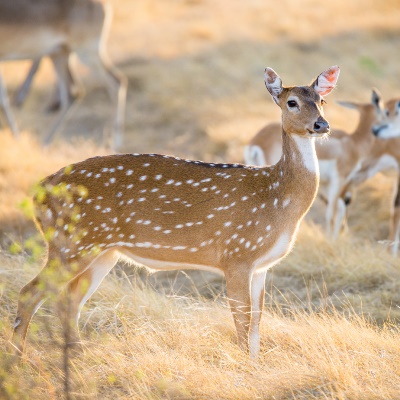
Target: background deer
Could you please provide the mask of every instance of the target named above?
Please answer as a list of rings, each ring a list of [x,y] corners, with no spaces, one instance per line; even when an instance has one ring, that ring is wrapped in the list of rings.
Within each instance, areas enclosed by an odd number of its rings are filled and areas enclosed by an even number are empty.
[[[71,73],[69,65],[69,59],[72,52],[76,53],[81,61],[87,65],[91,70],[96,72],[106,85],[115,107],[113,132],[114,145],[119,146],[122,141],[127,83],[126,79],[113,65],[109,60],[105,48],[105,43],[108,35],[111,22],[111,7],[93,0],[55,0],[51,2],[44,0],[33,1],[27,0],[5,0],[0,3],[0,61],[24,59],[31,59],[35,61],[24,85],[18,96],[17,102],[23,101],[24,96],[38,67],[41,57],[46,56],[50,57],[57,74],[60,111],[45,139],[45,143],[49,143],[76,99],[76,84]],[[0,76],[0,105],[12,131],[17,135],[18,129],[11,111],[4,83]]]
[[[357,172],[361,169],[362,163],[369,155],[375,143],[375,138],[372,132],[375,126],[383,117],[383,110],[381,97],[377,90],[372,89],[372,102],[364,104],[352,102],[340,102],[342,106],[358,110],[359,114],[359,122],[354,132],[350,135],[341,130],[334,130],[328,141],[316,142],[316,149],[320,167],[321,179],[321,187],[320,194],[327,204],[326,217],[326,230],[329,237],[336,238],[344,221],[346,212],[346,204],[350,201],[349,192],[352,180]],[[280,124],[274,123],[266,126],[257,134],[245,148],[244,155],[245,163],[252,165],[268,165],[275,162],[282,152],[281,138],[278,132]]]
[[[81,308],[115,264],[121,255],[155,270],[198,268],[225,274],[229,300],[237,330],[239,345],[255,356],[259,348],[259,326],[264,300],[264,286],[266,271],[289,253],[295,239],[299,224],[314,200],[318,187],[319,173],[313,138],[324,136],[329,130],[328,122],[323,118],[323,96],[329,94],[335,85],[339,74],[339,68],[335,66],[320,74],[310,86],[283,87],[280,77],[270,68],[265,69],[265,85],[282,111],[283,156],[275,166],[259,168],[237,164],[216,164],[152,154],[130,154],[95,157],[62,169],[42,181],[35,202],[37,223],[48,241],[48,254],[46,264],[40,273],[21,290],[13,339],[16,348],[22,351],[28,327],[32,316],[51,292],[57,292],[63,288],[64,299],[59,302],[70,304],[61,316],[66,330],[71,321],[78,321]],[[77,330],[72,341],[79,341]]]
[[[400,120],[399,116],[400,108],[400,99],[396,98],[390,100],[385,103],[384,116],[380,124],[376,124],[373,129],[374,134],[379,138],[373,147],[367,159],[363,162],[361,170],[357,173],[353,180],[353,184],[359,184],[370,178],[379,172],[394,171],[396,175],[392,201],[390,208],[390,222],[389,235],[388,239],[390,252],[396,256],[398,252],[400,237],[400,136]]]

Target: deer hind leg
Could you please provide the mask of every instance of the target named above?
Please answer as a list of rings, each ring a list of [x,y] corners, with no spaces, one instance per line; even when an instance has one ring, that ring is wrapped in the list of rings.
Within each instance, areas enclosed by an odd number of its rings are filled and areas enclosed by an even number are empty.
[[[80,262],[68,263],[65,259],[60,257],[60,252],[57,246],[50,243],[49,248],[48,257],[45,265],[38,275],[22,288],[19,298],[12,341],[15,347],[19,352],[23,352],[26,337],[30,322],[33,316],[45,300],[49,299],[55,301],[57,297],[66,284],[72,281],[97,259],[101,256],[88,256]]]
[[[234,270],[225,272],[227,291],[229,302],[233,316],[237,333],[239,347],[248,353],[249,350],[249,336],[251,320],[251,313],[252,309],[251,304],[251,278],[250,273]]]
[[[259,327],[261,319],[263,309],[264,305],[265,289],[265,282],[266,272],[255,272],[252,277],[251,284],[251,302],[252,306],[250,327],[249,334],[249,347],[250,355],[252,358],[256,357],[259,352],[260,338]]]
[[[105,87],[107,88],[110,99],[115,106],[112,136],[112,145],[116,150],[122,146],[125,115],[127,87],[128,83],[126,78],[111,62],[100,45],[101,50],[88,49],[86,52],[79,53],[79,58],[101,79]]]
[[[7,92],[6,86],[3,79],[2,75],[0,73],[0,108],[4,118],[14,136],[15,137],[19,137],[19,130],[18,128],[12,112]]]
[[[109,250],[101,255],[93,261],[85,271],[69,282],[62,294],[58,303],[58,312],[64,330],[67,334],[69,344],[77,344],[80,340],[78,325],[81,310],[86,302],[97,289],[105,277],[115,265],[119,257],[119,253],[115,250]]]
[[[69,67],[69,58],[71,53],[69,48],[65,46],[61,46],[57,51],[50,55],[51,60],[54,66],[57,76],[57,87],[50,104],[49,111],[60,109],[60,111],[45,138],[44,142],[47,146],[51,142],[55,134],[60,127],[77,98],[76,89],[77,85]]]

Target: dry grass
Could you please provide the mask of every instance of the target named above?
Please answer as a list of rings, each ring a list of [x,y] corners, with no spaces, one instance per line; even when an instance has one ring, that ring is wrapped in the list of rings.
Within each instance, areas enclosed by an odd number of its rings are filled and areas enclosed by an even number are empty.
[[[233,321],[226,304],[224,280],[205,273],[161,273],[150,277],[121,264],[107,278],[82,313],[81,324],[86,351],[71,362],[74,398],[195,399],[303,399],[397,399],[400,391],[399,344],[400,269],[398,260],[389,255],[380,240],[387,238],[392,179],[380,175],[361,187],[350,209],[349,230],[337,243],[328,243],[322,232],[323,206],[317,201],[302,226],[294,252],[268,274],[265,315],[262,322],[262,349],[260,359],[253,363],[237,348]],[[326,2],[285,0],[275,4],[262,1],[190,0],[173,2],[114,0],[115,19],[110,40],[110,53],[130,82],[124,152],[159,152],[216,161],[241,161],[242,145],[266,123],[279,118],[279,110],[268,97],[262,82],[263,67],[271,66],[282,76],[284,84],[308,83],[319,71],[338,63],[342,69],[338,89],[328,98],[327,117],[334,126],[351,131],[356,124],[355,112],[338,107],[334,100],[368,101],[371,86],[378,87],[386,98],[398,96],[398,57],[400,1],[373,2],[366,0]],[[89,88],[95,83],[81,65],[78,69],[88,94],[66,123],[53,146],[44,150],[34,138],[43,136],[52,116],[43,113],[51,88],[52,67],[46,62],[38,75],[26,106],[16,114],[22,128],[27,130],[18,143],[2,130],[0,157],[0,398],[52,399],[63,396],[62,344],[60,327],[50,305],[40,310],[29,333],[27,354],[20,363],[13,363],[7,349],[19,290],[40,269],[40,263],[24,245],[34,234],[33,224],[24,214],[30,187],[42,177],[73,161],[108,152],[98,146],[108,120],[110,106],[103,90]],[[11,91],[22,79],[27,65],[11,63],[2,67]],[[23,252],[15,254],[14,242],[22,243]]]

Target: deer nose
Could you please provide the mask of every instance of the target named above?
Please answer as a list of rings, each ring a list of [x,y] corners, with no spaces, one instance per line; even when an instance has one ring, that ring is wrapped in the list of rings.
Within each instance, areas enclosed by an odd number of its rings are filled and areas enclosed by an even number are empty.
[[[320,117],[314,124],[314,131],[318,133],[325,133],[329,132],[329,124],[327,121]]]
[[[389,126],[386,124],[384,125],[374,125],[372,128],[372,132],[374,136],[379,137],[379,134],[382,129],[385,129]]]

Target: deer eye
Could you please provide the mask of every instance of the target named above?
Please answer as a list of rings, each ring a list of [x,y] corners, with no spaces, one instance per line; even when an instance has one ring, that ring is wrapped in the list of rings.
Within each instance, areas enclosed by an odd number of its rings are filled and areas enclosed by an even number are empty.
[[[294,100],[289,100],[287,103],[287,105],[291,108],[298,107],[298,105],[296,101]]]
[[[321,99],[321,105],[327,104],[327,102],[323,99]]]

